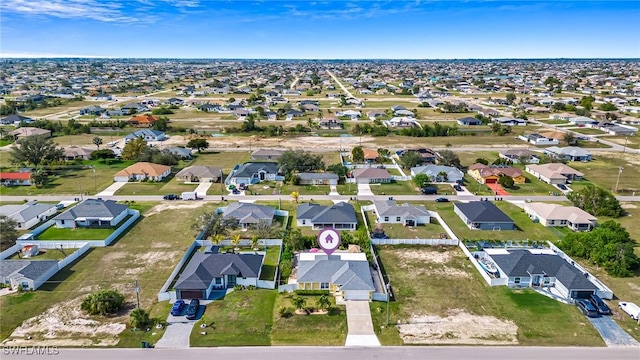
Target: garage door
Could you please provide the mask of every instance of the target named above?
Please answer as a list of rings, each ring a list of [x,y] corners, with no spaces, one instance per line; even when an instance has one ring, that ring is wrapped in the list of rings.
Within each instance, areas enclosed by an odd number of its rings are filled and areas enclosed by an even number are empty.
[[[596,291],[593,290],[591,291],[571,291],[571,292],[570,296],[575,299],[583,299],[590,298],[588,297]]]
[[[363,291],[352,290],[348,291],[344,291],[344,294],[345,300],[363,300],[368,301],[369,299],[369,292],[367,291]]]
[[[184,291],[180,291],[180,298],[183,299],[201,299],[203,298],[202,294],[203,295],[201,290],[182,290]]]
[[[497,179],[493,178],[489,178],[485,180],[485,183],[490,184],[492,184],[497,183]]]

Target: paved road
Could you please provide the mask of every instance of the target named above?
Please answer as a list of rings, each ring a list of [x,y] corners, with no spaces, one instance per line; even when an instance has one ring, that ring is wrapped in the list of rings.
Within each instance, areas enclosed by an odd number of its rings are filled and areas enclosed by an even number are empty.
[[[357,98],[353,96],[353,95],[342,83],[334,74],[327,69],[326,70],[326,71],[333,79],[339,86],[342,90],[347,96],[349,98]]]
[[[558,359],[567,360],[637,360],[640,349],[627,347],[605,348],[566,347],[562,348],[541,347],[419,347],[404,346],[404,347],[347,348],[343,347],[258,347],[167,349],[60,349],[58,359],[73,360],[110,360],[115,359],[122,360],[137,359],[172,360],[178,359],[185,360],[193,359],[198,360],[206,359],[263,360],[362,360],[368,359],[385,360],[423,359],[436,360],[469,359],[478,360],[536,360],[543,359],[554,360]],[[34,359],[33,354],[29,355],[24,353],[20,356],[5,355],[3,351],[3,359]]]
[[[597,318],[588,318],[588,319],[600,334],[607,346],[632,346],[639,347],[640,343],[633,338],[616,323],[611,316],[602,316]],[[640,349],[638,352],[638,357],[640,360]]]

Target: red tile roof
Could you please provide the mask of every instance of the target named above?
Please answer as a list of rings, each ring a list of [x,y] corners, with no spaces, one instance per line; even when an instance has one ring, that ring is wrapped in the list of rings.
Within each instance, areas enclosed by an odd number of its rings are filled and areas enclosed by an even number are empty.
[[[29,180],[31,176],[31,172],[0,172],[0,180]]]

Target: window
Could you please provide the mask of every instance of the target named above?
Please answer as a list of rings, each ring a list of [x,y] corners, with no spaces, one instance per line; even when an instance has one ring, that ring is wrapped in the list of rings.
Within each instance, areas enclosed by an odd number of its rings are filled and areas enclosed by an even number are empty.
[[[566,225],[567,224],[567,220],[561,220],[560,223],[562,225]]]
[[[65,220],[60,220],[62,225],[64,225],[65,224]]]
[[[325,290],[325,289],[329,289],[329,283],[325,282],[322,282],[320,285],[320,289]]]
[[[397,218],[396,216],[396,221],[399,221],[397,222],[401,221],[401,217],[399,215]]]
[[[222,278],[215,278],[215,284],[219,285],[222,284]]]
[[[549,285],[550,281],[550,278],[544,278],[543,281],[544,285]]]
[[[389,221],[389,217],[384,217],[384,221],[386,222]]]
[[[302,220],[302,224],[305,225],[306,225],[306,220]]]
[[[521,279],[519,277],[515,277],[517,278],[514,278],[514,282],[515,284],[519,284]]]

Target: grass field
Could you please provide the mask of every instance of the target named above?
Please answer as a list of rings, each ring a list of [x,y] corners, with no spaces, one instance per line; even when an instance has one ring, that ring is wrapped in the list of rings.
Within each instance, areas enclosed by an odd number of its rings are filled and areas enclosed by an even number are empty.
[[[187,191],[194,191],[198,185],[194,184],[186,184],[177,181],[175,177],[171,177],[171,179],[160,182],[130,182],[115,192],[115,195],[163,195],[171,193],[176,194],[180,194]],[[177,172],[175,169],[173,175]]]
[[[51,307],[59,307],[96,289],[107,288],[118,288],[124,292],[126,301],[130,304],[135,303],[136,295],[134,285],[135,278],[139,281],[141,307],[164,319],[169,312],[166,303],[157,303],[157,293],[197,233],[190,227],[195,218],[204,212],[213,210],[217,204],[207,204],[199,208],[166,210],[151,216],[144,217],[112,246],[92,249],[80,259],[60,271],[37,291],[21,294],[0,297],[0,313],[2,320],[0,324],[0,338],[4,339],[19,325],[25,320],[42,313]],[[129,319],[127,313],[122,316],[104,319],[96,318],[103,322],[125,322]],[[132,345],[141,337],[151,337],[150,333],[126,335]],[[70,335],[63,333],[59,336],[83,337],[75,333]],[[37,339],[41,334],[31,334]],[[174,221],[178,217],[184,221]]]
[[[619,190],[629,192],[636,191],[640,191],[640,168],[637,164],[640,159],[637,155],[627,154],[626,157],[629,161],[619,157],[611,155],[597,155],[594,160],[587,162],[571,162],[568,165],[584,173],[584,179],[609,190],[613,190],[616,184],[619,166],[623,166],[623,171],[620,176]],[[619,154],[622,158],[625,155]],[[580,183],[576,181],[576,186]]]
[[[190,165],[200,165],[209,166],[222,167],[224,176],[228,176],[232,169],[237,165],[249,161],[251,154],[250,152],[242,151],[232,152],[208,152],[198,155],[197,159]]]
[[[117,228],[105,228],[101,229],[93,228],[76,228],[72,229],[64,228],[56,228],[55,226],[51,226],[41,234],[37,236],[37,240],[102,240],[106,238],[114,232]]]
[[[450,310],[462,309],[473,315],[490,316],[503,320],[513,321],[517,327],[516,337],[519,345],[528,346],[603,346],[604,343],[597,332],[575,306],[566,305],[529,290],[511,290],[503,286],[488,287],[473,267],[469,266],[466,256],[456,247],[424,247],[389,246],[377,248],[385,272],[390,277],[395,300],[390,305],[390,321],[393,325],[398,321],[408,321],[412,315],[448,315]],[[396,326],[388,326],[383,329],[379,326],[386,324],[384,304],[371,303],[372,315],[376,333],[384,346],[401,344]],[[430,252],[444,261],[429,261]],[[426,259],[406,256],[409,252],[414,255],[423,253]],[[429,276],[418,276],[427,272]],[[495,340],[491,337],[486,340]]]
[[[612,142],[625,146],[625,142],[626,143],[626,147],[633,149],[640,149],[640,136],[630,136],[626,137],[622,136],[606,136],[608,137],[603,137],[604,140],[612,141]]]
[[[69,112],[74,110],[78,110],[85,107],[95,105],[100,105],[100,102],[84,100],[82,101],[72,101],[62,105],[54,107],[43,108],[25,112],[20,114],[20,115],[33,118],[38,118],[53,114],[64,112]]]
[[[267,249],[260,276],[260,280],[269,280],[273,281],[274,279],[276,269],[278,265],[278,261],[280,253],[280,248],[277,246],[268,246]]]
[[[601,130],[592,128],[575,128],[577,129],[572,129],[572,131],[582,134],[587,135],[596,135],[605,134],[605,132]]]
[[[29,259],[38,260],[61,260],[65,258],[69,253],[64,253],[59,249],[49,249],[47,250],[40,250],[38,255],[32,257]],[[17,252],[8,259],[11,260],[18,260],[24,258]]]
[[[558,237],[557,233],[549,229],[538,223],[533,223],[524,212],[524,211],[515,205],[504,201],[493,203],[499,208],[515,222],[517,230],[490,231],[488,230],[471,230],[454,212],[452,203],[428,203],[427,208],[435,208],[443,219],[456,235],[459,239],[485,239],[508,240],[550,240],[555,241]]]
[[[415,187],[411,181],[396,181],[396,182],[380,184],[371,184],[370,187],[373,194],[378,195],[398,195],[411,194],[415,194],[418,192],[413,188]],[[358,185],[351,185],[354,186]]]
[[[522,145],[523,141],[514,136],[496,136],[489,134],[479,134],[475,136],[459,136],[437,137],[422,138],[393,135],[389,136],[376,138],[375,141],[379,146],[394,148],[400,148],[412,146],[424,146],[425,143],[432,147],[440,147],[450,145],[451,149],[463,148],[466,146],[473,147],[479,144],[491,144],[492,146],[503,145]]]
[[[276,290],[245,290],[243,291],[235,291],[227,295],[223,299],[209,304],[200,322],[192,330],[190,341],[192,347],[206,346],[210,347],[233,346],[267,346],[271,344],[270,333],[273,323],[273,310],[277,294]],[[200,323],[208,324],[208,328],[204,330],[199,327]],[[200,331],[206,331],[207,335],[201,335]]]
[[[278,187],[280,194],[287,195],[291,194],[293,191],[297,191],[301,195],[325,195],[330,192],[330,185],[320,185],[316,186],[312,185],[291,185],[287,184],[285,185],[278,185]]]

